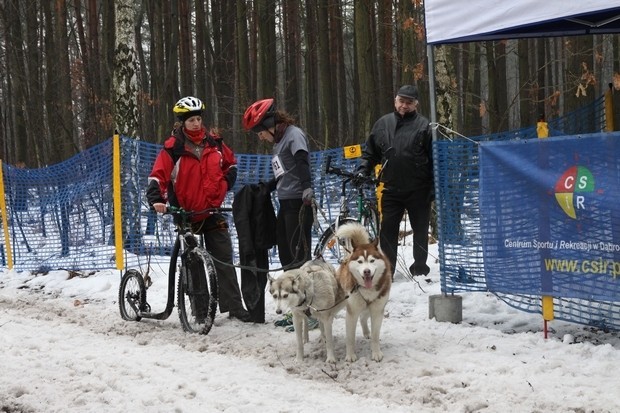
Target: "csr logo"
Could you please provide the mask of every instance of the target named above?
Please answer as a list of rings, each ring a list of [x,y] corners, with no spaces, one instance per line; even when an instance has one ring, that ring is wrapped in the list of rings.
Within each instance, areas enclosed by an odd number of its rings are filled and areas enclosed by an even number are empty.
[[[573,166],[565,171],[555,184],[555,196],[559,205],[566,214],[571,218],[576,219],[576,211],[585,209],[586,199],[585,194],[590,193],[594,191],[595,183],[594,178],[590,170],[582,166]]]

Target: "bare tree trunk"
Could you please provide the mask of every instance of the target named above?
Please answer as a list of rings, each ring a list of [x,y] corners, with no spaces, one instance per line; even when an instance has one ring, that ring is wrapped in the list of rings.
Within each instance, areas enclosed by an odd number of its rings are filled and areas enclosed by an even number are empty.
[[[74,1],[76,11],[75,16],[80,50],[83,64],[82,69],[83,86],[80,91],[81,101],[83,108],[83,115],[77,117],[76,121],[78,121],[83,131],[83,136],[78,140],[81,151],[94,145],[100,141],[98,124],[95,120],[97,119],[97,99],[96,90],[99,88],[93,73],[97,71],[92,64],[93,57],[91,48],[85,32],[82,14],[82,4],[81,0]],[[95,34],[98,22],[95,20]],[[93,56],[96,61],[98,56]]]
[[[277,60],[275,30],[275,0],[255,0],[256,7],[258,28],[258,65],[257,70],[258,74],[257,89],[258,96],[265,97],[271,96],[276,97],[276,64]]]
[[[137,67],[135,48],[134,30],[136,18],[133,0],[117,0],[115,13],[117,22],[114,76],[114,121],[119,133],[132,137],[136,137],[138,126],[137,106],[138,96],[137,97],[138,87],[136,75]],[[122,216],[124,247],[137,254],[142,248],[142,243],[140,219],[140,204],[138,196],[141,190],[140,186],[138,166],[141,162],[136,140],[129,140],[123,149],[123,161],[127,166],[121,177],[123,194],[124,208]]]
[[[464,110],[461,123],[457,124],[458,130],[462,133],[465,129],[465,125],[471,125],[475,127],[479,135],[480,127],[480,117],[479,106],[481,101],[480,96],[480,71],[478,70],[480,67],[478,51],[478,45],[475,43],[470,43],[466,46],[466,74],[467,82],[463,90]],[[465,93],[470,90],[474,93]]]
[[[506,70],[506,47],[505,42],[499,41],[494,43],[495,53],[495,64],[496,70],[494,74],[495,76],[495,89],[494,94],[497,111],[495,116],[497,121],[497,126],[494,131],[497,132],[503,130],[508,127],[508,105],[506,97],[506,80],[505,76]]]
[[[98,63],[101,61],[100,34],[100,27],[98,9],[98,0],[87,0],[87,31],[88,29],[87,43],[88,53],[90,57],[89,62],[89,71],[91,78],[91,91],[93,111],[95,113],[94,118],[90,120],[94,126],[93,133],[97,143],[103,141],[109,137],[106,133],[111,131],[106,126],[105,115],[108,112],[104,110],[106,104],[105,99],[107,95],[102,91],[101,71]],[[85,144],[88,145],[87,138]]]
[[[136,39],[136,54],[138,61],[139,89],[137,105],[138,105],[138,135],[144,140],[153,141],[156,135],[154,127],[155,123],[153,115],[153,100],[150,94],[150,89],[149,85],[151,81],[150,74],[145,57],[143,43],[142,33],[141,29],[144,22],[144,15],[146,6],[144,2],[140,1],[140,5],[136,17],[134,25],[134,31]]]
[[[236,75],[237,82],[235,108],[235,114],[243,114],[247,106],[252,103],[251,88],[251,70],[249,50],[248,27],[248,10],[245,0],[236,0],[236,20],[235,24],[236,32]],[[255,145],[252,145],[250,139],[242,139],[237,146],[237,150],[246,151],[252,151]],[[233,127],[236,131],[241,129],[241,116],[233,116]]]
[[[234,106],[235,76],[235,69],[234,65],[235,57],[234,42],[236,11],[235,10],[235,2],[228,1],[226,2],[212,2],[212,17],[213,25],[212,29],[213,45],[213,71],[215,75],[214,83],[215,87],[215,96],[217,100],[218,116],[212,125],[222,129],[229,128],[232,123],[232,115],[231,110]],[[273,61],[275,61],[275,43],[272,48],[274,48]],[[228,143],[233,144],[234,140],[230,139]],[[274,20],[273,13],[270,20]],[[274,26],[270,25],[273,31]],[[275,72],[272,77],[275,79]]]
[[[546,105],[546,88],[548,84],[546,81],[546,71],[543,62],[545,62],[545,43],[541,40],[535,40],[536,44],[536,57],[535,66],[537,69],[537,84],[538,88],[537,99],[537,106],[539,118],[547,119],[548,115]]]
[[[283,94],[285,98],[285,106],[288,112],[299,119],[301,123],[305,123],[305,117],[303,117],[300,109],[301,105],[302,77],[302,66],[301,62],[302,52],[301,24],[300,15],[300,2],[297,0],[283,0],[284,20],[284,28],[283,32],[284,36],[284,87]]]
[[[481,43],[479,47],[480,51],[480,106],[481,134],[489,134],[491,129],[489,111],[490,101],[489,84],[491,77],[489,74],[489,58],[488,54],[489,50],[487,41],[486,43]]]
[[[58,85],[57,95],[59,120],[62,124],[61,133],[59,141],[63,143],[61,147],[62,152],[56,161],[59,162],[79,151],[77,143],[77,132],[73,124],[73,112],[71,91],[72,91],[70,74],[69,49],[69,42],[67,28],[67,9],[66,0],[56,0],[56,6],[55,10],[56,20],[55,30],[57,34],[57,60],[60,76],[56,81]],[[55,147],[58,141],[54,144]]]
[[[393,79],[394,63],[395,57],[393,53],[393,26],[394,18],[392,10],[392,0],[380,0],[377,7],[378,19],[378,42],[379,48],[378,60],[379,96],[384,97],[390,97],[394,95],[396,86]],[[386,113],[394,108],[390,99],[379,99],[379,109],[381,113]]]
[[[531,69],[533,64],[530,60],[534,54],[529,52],[531,47],[528,39],[523,39],[518,41],[518,63],[520,95],[519,99],[520,103],[520,114],[519,125],[535,125],[537,121],[536,108],[533,104],[536,98],[532,94],[536,88],[535,79],[535,72],[533,73]]]
[[[167,96],[166,73],[166,57],[164,47],[165,36],[164,31],[164,13],[162,8],[165,2],[154,2],[146,1],[146,15],[149,22],[150,34],[150,48],[151,52],[149,62],[150,71],[152,74],[149,91],[149,97],[153,104],[152,110],[154,121],[154,133],[153,142],[157,142],[162,143],[164,139],[168,137],[171,127],[171,120],[170,107],[174,96]]]
[[[21,5],[26,7],[25,13],[26,21],[25,29],[27,42],[25,48],[26,61],[23,63],[26,69],[27,79],[27,94],[29,97],[28,105],[29,111],[29,123],[35,125],[40,125],[42,128],[27,128],[29,133],[27,139],[28,150],[26,156],[20,159],[26,162],[29,167],[36,167],[40,166],[41,146],[38,144],[41,138],[49,137],[44,116],[45,110],[44,106],[43,85],[42,81],[43,77],[41,62],[43,58],[38,36],[38,19],[42,17],[39,5],[29,2],[22,2]]]
[[[365,137],[370,133],[371,128],[377,117],[376,110],[371,109],[377,107],[377,101],[376,88],[377,82],[375,64],[376,60],[375,55],[374,30],[373,17],[373,5],[371,0],[355,0],[355,13],[354,11],[356,50],[356,65],[358,72],[359,106],[356,132],[356,136]]]
[[[508,40],[506,46],[506,90],[508,109],[508,128],[511,130],[517,130],[520,126],[520,102],[519,87],[520,83],[519,74],[518,45],[518,41],[514,40]]]
[[[332,67],[333,85],[338,97],[338,121],[339,127],[337,135],[338,139],[331,143],[336,146],[341,146],[346,144],[357,143],[357,139],[351,136],[350,130],[348,97],[347,92],[349,89],[346,74],[346,67],[348,66],[344,51],[343,15],[339,0],[332,0],[329,7],[330,23],[330,40],[332,55]]]
[[[609,88],[609,84],[612,83],[614,75],[613,44],[614,35],[606,34],[600,36],[602,45],[601,48],[601,55],[603,59],[600,65],[600,71],[598,77],[600,80],[598,83],[597,95],[604,95]]]
[[[454,129],[453,120],[453,102],[454,98],[452,86],[451,85],[454,74],[454,70],[452,66],[452,62],[449,58],[448,47],[444,45],[435,48],[435,61],[436,81],[437,119],[438,123],[451,129]]]
[[[180,97],[178,78],[179,42],[179,20],[177,11],[178,9],[178,0],[172,0],[168,2],[161,2],[162,8],[155,9],[162,14],[158,17],[162,20],[163,39],[164,45],[163,54],[164,69],[163,89],[160,98],[161,103],[160,116],[164,119],[169,119],[168,124],[164,129],[164,133],[167,137],[171,128],[170,121],[172,119],[171,110],[172,106]],[[214,115],[208,111],[209,117]]]
[[[116,128],[120,133],[128,136],[135,137],[138,129],[137,103],[137,94],[138,88],[136,76],[137,68],[133,29],[135,24],[134,8],[131,0],[116,0],[116,14],[117,18],[116,33],[115,65],[114,70],[114,121]]]
[[[208,49],[206,44],[209,40],[208,39],[205,4],[203,0],[195,0],[195,7],[196,24],[195,28],[196,34],[195,63],[195,67],[191,72],[196,72],[195,77],[195,82],[196,86],[195,91],[196,96],[202,99],[209,95],[208,80],[205,72],[202,72],[207,68],[206,55]]]
[[[563,59],[564,47],[564,42],[558,42],[551,38],[552,42],[552,49],[554,52],[554,57],[552,60],[552,64],[555,69],[554,74],[556,77],[552,83],[556,89],[560,91],[557,103],[557,116],[561,116],[564,114],[565,100],[566,93],[562,87],[564,83],[564,79],[565,67],[571,66],[569,65],[565,66]],[[575,94],[578,89],[575,88]]]
[[[50,143],[44,155],[46,155],[43,161],[47,164],[60,162],[70,155],[75,153],[76,147],[73,143],[72,110],[70,95],[71,91],[69,77],[65,74],[69,73],[68,58],[68,46],[66,30],[66,9],[63,0],[58,0],[53,4],[57,7],[52,11],[48,2],[42,2],[46,24],[46,33],[45,42],[47,77],[47,83],[45,100],[50,129],[50,133],[54,138],[54,143]]]
[[[196,68],[192,62],[192,40],[190,30],[190,10],[188,0],[179,0],[179,11],[178,9],[180,27],[179,42],[179,64],[180,86],[182,96],[193,95],[195,94],[194,87],[194,75],[200,76],[201,74],[196,73]]]
[[[117,126],[114,122],[112,92],[113,94],[113,76],[115,63],[116,31],[115,9],[114,2],[101,2],[102,18],[102,30],[103,38],[101,44],[100,70],[101,80],[101,106],[100,117],[103,123],[103,127],[108,136],[111,136]]]
[[[319,50],[319,61],[320,81],[319,86],[321,103],[320,108],[319,122],[322,132],[320,137],[322,142],[321,148],[326,148],[330,147],[337,134],[338,121],[337,116],[338,112],[337,105],[337,99],[333,99],[334,88],[332,82],[332,74],[333,68],[331,64],[331,56],[329,38],[328,5],[324,4],[319,6],[317,15],[319,32],[318,42]]]
[[[306,0],[306,19],[305,23],[306,37],[305,73],[306,77],[306,89],[307,93],[306,104],[306,113],[305,117],[307,120],[306,131],[310,139],[314,139],[320,136],[320,128],[315,119],[318,119],[319,97],[317,90],[317,86],[319,81],[318,68],[318,55],[316,45],[316,41],[318,34],[316,30],[317,24],[317,18],[316,14],[317,4],[317,0]]]
[[[486,133],[493,133],[499,131],[500,115],[497,96],[498,90],[498,83],[497,79],[498,75],[498,69],[496,65],[497,57],[493,41],[485,41],[486,49],[486,54],[488,82],[488,96],[486,109],[489,115],[490,124],[489,125],[490,130]]]
[[[8,158],[14,162],[22,161],[27,162],[29,134],[26,129],[26,125],[30,124],[29,113],[24,109],[28,106],[29,98],[27,92],[27,84],[28,80],[24,74],[25,60],[23,45],[22,27],[20,7],[21,2],[14,0],[10,0],[4,13],[7,41],[7,72],[15,75],[7,77],[11,98],[8,102],[13,102],[9,111],[12,115],[13,121],[11,122],[13,126],[12,130],[15,135],[21,137],[21,139],[14,139],[11,150],[12,156]],[[30,131],[31,134],[36,131]]]

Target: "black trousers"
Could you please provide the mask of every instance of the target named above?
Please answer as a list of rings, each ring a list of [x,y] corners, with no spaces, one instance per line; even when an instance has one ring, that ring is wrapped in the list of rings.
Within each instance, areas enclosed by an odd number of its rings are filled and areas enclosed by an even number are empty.
[[[380,236],[380,244],[382,251],[389,257],[393,272],[396,268],[398,241],[400,226],[405,209],[408,213],[409,219],[413,233],[413,239],[414,243],[413,252],[414,264],[416,268],[425,268],[428,255],[428,232],[431,206],[430,197],[431,188],[411,191],[401,191],[385,188],[381,197],[381,212],[382,216]]]
[[[293,200],[279,200],[279,207],[276,226],[278,252],[281,265],[287,269],[300,267],[305,262],[311,258],[311,232],[313,220],[312,208],[303,204],[302,199],[295,199]]]
[[[225,216],[219,215],[212,215],[204,220],[192,225],[193,232],[202,234],[204,237],[206,250],[212,255],[218,278],[218,293],[220,312],[224,313],[243,309],[241,294],[236,271],[233,265],[232,255],[233,251],[231,237],[228,228],[228,222]]]

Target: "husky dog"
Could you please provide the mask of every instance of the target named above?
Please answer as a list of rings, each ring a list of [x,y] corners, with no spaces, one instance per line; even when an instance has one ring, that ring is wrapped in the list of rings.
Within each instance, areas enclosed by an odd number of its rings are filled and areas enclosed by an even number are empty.
[[[276,279],[270,278],[270,293],[273,297],[276,307],[276,313],[281,314],[288,309],[292,311],[294,328],[297,342],[296,361],[301,362],[304,356],[303,345],[309,340],[307,321],[307,317],[311,315],[319,320],[319,325],[321,333],[321,338],[325,340],[327,357],[326,362],[335,364],[336,360],[334,352],[332,325],[334,317],[345,305],[345,296],[337,281],[334,267],[319,259],[306,262],[301,268],[286,271]]]
[[[364,337],[371,339],[371,359],[378,362],[382,360],[383,354],[380,349],[380,331],[384,315],[384,310],[388,300],[392,282],[392,270],[389,262],[378,246],[378,239],[371,243],[368,232],[360,223],[348,223],[339,227],[335,235],[340,239],[350,242],[351,248],[348,255],[339,268],[337,278],[347,297],[346,330],[346,361],[351,362],[358,360],[355,351],[355,337],[357,320],[361,317],[360,321]],[[371,325],[370,332],[367,323],[370,317]]]

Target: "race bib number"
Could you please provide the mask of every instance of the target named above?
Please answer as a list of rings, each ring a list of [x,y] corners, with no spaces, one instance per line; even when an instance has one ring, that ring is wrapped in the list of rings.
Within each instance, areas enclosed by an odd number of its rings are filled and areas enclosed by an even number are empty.
[[[277,155],[273,157],[271,161],[274,174],[275,178],[277,179],[285,173],[285,171],[279,157]]]

